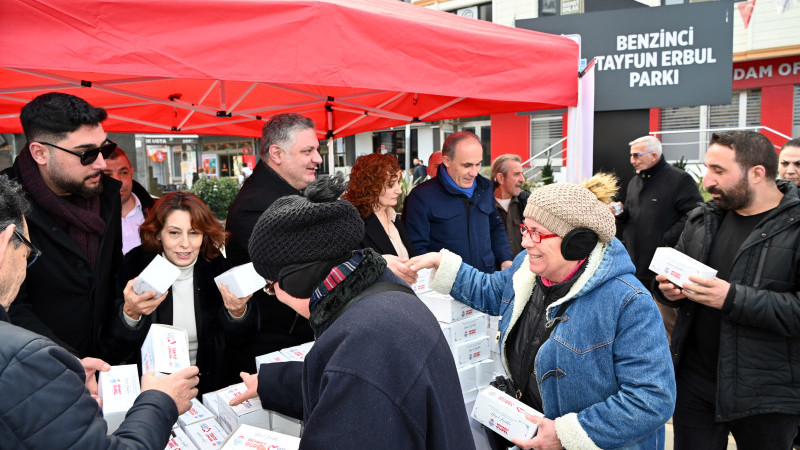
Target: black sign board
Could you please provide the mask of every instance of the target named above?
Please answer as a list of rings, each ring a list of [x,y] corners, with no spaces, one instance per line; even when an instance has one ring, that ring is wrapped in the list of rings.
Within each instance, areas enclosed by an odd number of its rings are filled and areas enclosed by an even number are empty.
[[[581,56],[588,59],[597,58],[596,70],[595,111],[602,111],[687,106],[706,104],[728,104],[731,98],[732,76],[733,4],[726,0],[659,7],[623,9],[564,16],[517,20],[516,27],[556,34],[577,34],[581,36]]]

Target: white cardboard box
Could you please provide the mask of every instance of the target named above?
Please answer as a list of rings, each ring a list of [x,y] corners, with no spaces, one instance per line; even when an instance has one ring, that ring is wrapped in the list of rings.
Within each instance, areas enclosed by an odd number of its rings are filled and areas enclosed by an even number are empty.
[[[191,400],[193,406],[186,412],[178,417],[178,421],[181,427],[183,428],[194,423],[211,418],[215,418],[214,414],[199,401],[196,398]]]
[[[488,336],[487,337],[471,340],[455,344],[452,348],[454,358],[457,368],[462,368],[467,366],[490,358],[490,344]]]
[[[149,265],[141,272],[133,286],[134,292],[139,295],[155,290],[157,297],[163,295],[173,284],[180,274],[180,270],[160,255],[156,255]]]
[[[453,299],[451,296],[438,293],[434,291],[419,294],[419,297],[430,310],[439,322],[450,323],[466,319],[473,316],[476,311],[472,308]]]
[[[184,429],[186,434],[191,440],[196,447],[200,450],[211,450],[220,448],[228,434],[220,424],[215,419],[208,419],[188,426]]]
[[[258,356],[255,359],[255,361],[257,372],[260,371],[260,367],[262,364],[266,364],[283,362],[292,361],[292,360],[283,355],[280,351],[277,351]]]
[[[197,450],[197,448],[185,433],[182,429],[178,428],[172,430],[169,440],[164,450]]]
[[[202,395],[202,401],[203,405],[211,411],[215,415],[213,416],[218,416],[218,390],[213,392],[208,392]]]
[[[492,359],[487,359],[476,363],[476,384],[479,389],[488,385],[497,375],[505,375],[503,370],[498,371],[498,366],[496,360]]]
[[[240,424],[245,424],[265,428],[270,426],[270,420],[269,411],[263,409],[259,398],[257,397],[248,400],[236,406],[230,406],[229,403],[233,398],[243,394],[246,390],[245,383],[240,383],[228,387],[217,392],[218,398],[218,417],[220,422],[229,432],[238,428]]]
[[[464,341],[487,336],[487,317],[485,314],[475,311],[470,318],[451,323],[453,345]]]
[[[684,282],[689,281],[689,276],[699,276],[707,278],[712,278],[716,276],[716,270],[672,248],[668,247],[658,247],[650,264],[649,269],[657,274],[662,274],[667,276],[668,280],[678,286],[683,287]]]
[[[458,376],[460,382],[462,394],[465,394],[477,389],[476,376],[476,364],[470,364],[457,370]]]
[[[169,374],[190,366],[188,343],[188,334],[185,329],[161,324],[152,324],[141,349],[143,374],[152,371]]]
[[[452,330],[452,324],[448,323],[443,323],[439,322],[443,334],[449,347],[452,347],[454,343],[453,341]]]
[[[431,269],[422,269],[417,272],[417,281],[410,287],[418,294],[430,291],[430,279]]]
[[[303,428],[303,424],[301,420],[292,418],[276,412],[274,411],[269,411],[270,419],[270,429],[273,431],[295,437],[301,437]]]
[[[222,448],[224,450],[251,450],[261,446],[267,449],[294,450],[298,450],[300,443],[300,439],[296,437],[290,436],[256,427],[244,424],[238,427],[235,431],[231,433]]]
[[[214,278],[214,280],[217,286],[224,284],[232,294],[238,298],[243,298],[263,288],[266,284],[266,280],[258,274],[255,270],[252,262],[234,267]]]
[[[471,416],[484,425],[509,440],[516,439],[527,440],[534,437],[538,427],[525,418],[525,413],[538,416],[543,416],[541,413],[510,396],[491,386],[487,386],[479,391]]]
[[[103,415],[108,425],[108,435],[116,431],[123,421],[128,410],[133,404],[141,391],[137,366],[134,364],[128,365],[112,366],[109,371],[99,372],[98,393],[103,400]]]
[[[313,346],[314,342],[312,341],[293,347],[285,348],[280,350],[281,354],[291,361],[304,361],[307,354]]]

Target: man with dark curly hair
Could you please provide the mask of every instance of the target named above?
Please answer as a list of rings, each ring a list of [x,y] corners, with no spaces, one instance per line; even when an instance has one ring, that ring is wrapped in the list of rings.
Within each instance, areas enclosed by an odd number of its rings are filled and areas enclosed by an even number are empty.
[[[76,96],[52,91],[37,97],[22,108],[20,118],[27,142],[12,166],[3,173],[20,182],[32,204],[31,212],[26,215],[31,239],[48,256],[31,268],[9,313],[14,323],[51,339],[80,357],[91,356],[106,358],[115,364],[119,357],[102,343],[99,334],[115,298],[114,280],[121,258],[120,183],[103,173],[107,166],[105,160],[116,150],[116,145],[108,139],[101,123],[107,118],[107,112]]]

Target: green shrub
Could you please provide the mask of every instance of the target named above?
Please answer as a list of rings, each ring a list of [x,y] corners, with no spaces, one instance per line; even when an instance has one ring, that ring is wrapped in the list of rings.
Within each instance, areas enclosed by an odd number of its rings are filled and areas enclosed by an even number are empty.
[[[228,210],[239,191],[239,186],[237,181],[232,178],[222,177],[224,178],[214,178],[200,179],[194,182],[191,191],[200,197],[209,207],[218,220],[224,220],[227,218]]]

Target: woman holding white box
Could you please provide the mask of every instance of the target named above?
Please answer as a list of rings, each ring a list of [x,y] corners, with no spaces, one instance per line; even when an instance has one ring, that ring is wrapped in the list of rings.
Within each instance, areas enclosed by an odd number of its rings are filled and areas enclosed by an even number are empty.
[[[237,382],[238,369],[228,364],[226,348],[232,342],[244,341],[257,330],[259,317],[249,296],[238,299],[223,286],[218,289],[213,279],[230,268],[220,251],[226,240],[225,232],[208,207],[194,194],[181,191],[166,194],[154,205],[140,229],[142,245],[127,253],[120,269],[117,304],[111,326],[112,342],[133,358],[142,344],[152,323],[166,324],[186,329],[189,336],[190,363],[200,368],[200,383],[197,388],[202,393],[221,388]],[[137,293],[134,288],[137,277],[159,254],[180,270],[167,292],[160,296],[154,291]],[[157,285],[156,280],[148,280],[150,286]]]
[[[599,448],[664,449],[664,425],[674,410],[675,384],[666,335],[658,309],[649,293],[634,276],[635,269],[623,245],[615,237],[615,218],[606,205],[617,192],[616,179],[609,174],[599,174],[581,184],[559,183],[535,189],[528,200],[521,229],[524,251],[516,257],[511,268],[491,274],[485,274],[461,262],[461,258],[446,250],[412,258],[408,265],[415,270],[428,267],[437,269],[431,274],[431,287],[490,315],[500,315],[500,349],[504,366],[512,381],[518,399],[544,413],[545,418],[529,416],[529,420],[539,426],[538,436],[516,444],[523,448],[594,449]]]

